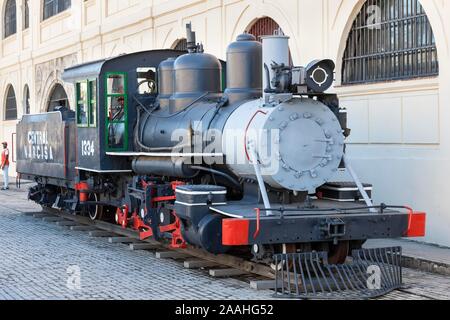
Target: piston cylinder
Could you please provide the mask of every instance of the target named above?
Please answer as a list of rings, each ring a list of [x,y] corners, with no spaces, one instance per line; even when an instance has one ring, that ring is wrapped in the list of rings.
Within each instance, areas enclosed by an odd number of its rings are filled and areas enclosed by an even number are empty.
[[[146,175],[157,175],[180,178],[187,178],[191,177],[196,173],[189,166],[184,164],[184,159],[182,158],[173,159],[169,157],[140,157],[132,161],[132,167],[133,171],[137,174]]]

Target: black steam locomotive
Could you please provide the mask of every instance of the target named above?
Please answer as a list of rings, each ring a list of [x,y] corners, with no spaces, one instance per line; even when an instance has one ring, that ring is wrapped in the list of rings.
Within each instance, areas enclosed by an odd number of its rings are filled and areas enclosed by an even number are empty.
[[[188,24],[188,52],[158,50],[128,54],[71,67],[64,72],[64,81],[74,83],[76,95],[76,112],[66,109],[44,114],[25,115],[17,127],[18,152],[17,167],[22,178],[33,180],[37,184],[29,191],[29,198],[44,206],[87,215],[93,219],[112,220],[126,228],[139,230],[142,240],[151,237],[161,241],[169,240],[174,248],[184,248],[188,245],[200,247],[214,254],[231,253],[250,254],[255,260],[273,264],[273,255],[316,251],[327,252],[328,264],[343,264],[352,249],[360,249],[366,239],[423,236],[425,231],[425,214],[371,203],[368,185],[360,183],[345,154],[345,138],[350,132],[346,125],[346,112],[340,107],[337,95],[324,93],[334,81],[334,63],[329,60],[314,61],[306,67],[293,67],[290,62],[287,37],[283,35],[264,36],[262,44],[249,34],[240,35],[228,48],[226,62],[204,52]],[[346,166],[354,181],[345,183],[333,182],[336,173]]]

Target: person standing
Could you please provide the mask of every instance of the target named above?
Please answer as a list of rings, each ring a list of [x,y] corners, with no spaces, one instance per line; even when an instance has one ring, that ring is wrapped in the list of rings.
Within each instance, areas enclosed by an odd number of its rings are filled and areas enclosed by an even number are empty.
[[[9,188],[9,153],[7,141],[2,143],[3,147],[3,150],[1,154],[1,169],[3,173],[4,182],[4,186],[1,190],[8,190]]]

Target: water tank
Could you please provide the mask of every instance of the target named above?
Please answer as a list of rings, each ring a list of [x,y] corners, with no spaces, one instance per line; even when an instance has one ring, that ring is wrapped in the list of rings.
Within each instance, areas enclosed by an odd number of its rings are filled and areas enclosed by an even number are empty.
[[[229,45],[227,51],[227,88],[225,92],[229,99],[230,103],[238,101],[262,97],[262,72],[261,68],[262,62],[262,46],[252,34],[242,34],[237,37],[237,40]]]
[[[222,86],[221,65],[218,59],[212,55],[200,52],[184,54],[176,59],[174,64],[175,88],[175,92],[170,101],[170,112],[175,113],[185,108],[195,101],[208,93],[217,93],[221,91]]]
[[[158,68],[159,96],[160,105],[161,109],[168,110],[169,106],[170,98],[174,93],[174,66],[175,58],[170,58],[161,62]]]

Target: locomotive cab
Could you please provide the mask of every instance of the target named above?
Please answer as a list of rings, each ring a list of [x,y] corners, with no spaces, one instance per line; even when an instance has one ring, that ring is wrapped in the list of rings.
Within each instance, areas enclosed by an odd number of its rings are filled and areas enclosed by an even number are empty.
[[[131,165],[126,157],[117,157],[114,153],[124,153],[133,151],[133,135],[137,114],[136,110],[137,104],[146,105],[155,101],[158,95],[157,78],[157,68],[163,60],[180,55],[184,52],[172,50],[158,50],[135,53],[79,65],[66,69],[63,75],[64,82],[73,83],[75,88],[76,123],[78,135],[75,143],[78,150],[77,169],[82,171],[100,173],[131,173]]]

